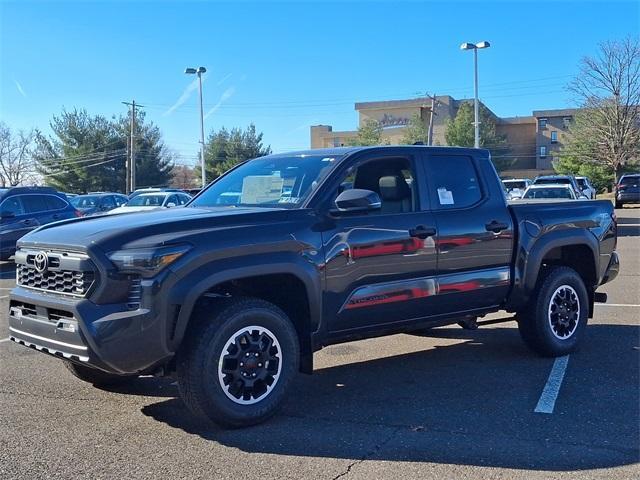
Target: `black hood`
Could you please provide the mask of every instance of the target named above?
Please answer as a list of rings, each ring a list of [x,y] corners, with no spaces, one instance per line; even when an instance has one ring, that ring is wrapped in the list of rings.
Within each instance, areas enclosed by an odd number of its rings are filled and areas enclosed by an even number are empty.
[[[18,246],[41,248],[58,246],[73,250],[84,251],[97,247],[104,251],[126,248],[138,248],[185,241],[202,231],[210,231],[217,228],[233,228],[265,222],[284,220],[300,210],[251,207],[236,208],[232,207],[198,208],[186,207],[154,211],[89,217],[53,223],[41,227],[26,235],[19,241]]]

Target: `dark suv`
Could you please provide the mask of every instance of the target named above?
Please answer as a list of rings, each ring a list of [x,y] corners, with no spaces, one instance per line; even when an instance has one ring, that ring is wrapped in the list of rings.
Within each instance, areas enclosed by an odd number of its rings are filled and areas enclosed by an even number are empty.
[[[73,218],[80,215],[74,207],[70,205],[65,195],[47,187],[14,187],[4,190],[0,190],[0,260],[6,260],[15,253],[17,240],[30,231],[39,226],[60,220]]]
[[[123,205],[127,203],[129,199],[125,195],[117,193],[92,193],[94,194],[79,195],[69,200],[71,204],[85,216],[100,215]]]
[[[640,203],[640,174],[625,174],[620,179],[616,185],[615,190],[615,208],[622,208],[625,203]]]

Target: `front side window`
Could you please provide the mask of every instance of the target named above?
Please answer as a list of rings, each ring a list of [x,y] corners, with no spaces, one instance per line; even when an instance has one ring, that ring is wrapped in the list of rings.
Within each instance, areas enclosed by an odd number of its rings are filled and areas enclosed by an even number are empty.
[[[162,206],[165,199],[166,195],[159,194],[157,195],[146,194],[142,195],[139,195],[130,200],[127,204],[127,206],[138,207],[157,207]]]
[[[96,207],[99,202],[99,197],[94,195],[88,195],[84,196],[78,196],[71,199],[71,204],[76,208],[92,208]]]
[[[24,212],[22,204],[18,196],[12,196],[3,201],[0,205],[0,212],[5,213],[9,213],[15,215],[22,215]]]
[[[382,159],[370,160],[355,167],[350,168],[343,178],[334,196],[334,200],[343,191],[351,189],[361,189],[373,191],[379,195],[381,202],[381,208],[367,214],[392,214],[407,213],[416,211],[417,199],[415,176],[410,161],[405,158],[386,158]]]
[[[440,209],[463,208],[471,206],[481,200],[482,194],[478,176],[471,157],[465,156],[446,156],[430,156],[427,162],[431,185],[432,204]]]
[[[303,203],[313,192],[339,161],[340,156],[304,155],[302,156],[273,156],[261,157],[242,164],[216,181],[189,204],[190,207],[245,206],[290,208],[300,208]]]
[[[116,204],[113,197],[111,196],[106,196],[105,198],[104,196],[102,203],[102,207],[105,209],[114,209],[116,206]]]

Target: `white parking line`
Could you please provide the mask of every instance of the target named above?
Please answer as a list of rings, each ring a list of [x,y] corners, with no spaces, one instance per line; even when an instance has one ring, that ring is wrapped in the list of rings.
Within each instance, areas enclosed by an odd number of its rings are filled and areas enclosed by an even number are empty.
[[[640,304],[616,304],[610,303],[612,304],[602,303],[595,303],[595,306],[614,307],[640,307]]]
[[[7,295],[5,296],[0,296],[0,299],[9,298],[9,296]]]
[[[556,358],[546,383],[534,412],[541,413],[552,414],[554,409],[555,404],[565,373],[570,355],[565,356]]]
[[[9,341],[10,339],[11,338],[7,338],[3,339],[0,339],[0,343]]]

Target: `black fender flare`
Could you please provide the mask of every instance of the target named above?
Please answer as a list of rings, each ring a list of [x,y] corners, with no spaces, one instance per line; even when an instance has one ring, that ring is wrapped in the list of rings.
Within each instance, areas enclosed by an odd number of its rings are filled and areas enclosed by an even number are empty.
[[[301,342],[309,342],[311,333],[319,328],[321,316],[321,278],[317,270],[314,266],[293,253],[295,260],[288,254],[284,259],[282,255],[273,255],[268,258],[253,258],[252,264],[246,265],[228,265],[233,259],[223,261],[216,261],[205,264],[191,272],[176,283],[171,290],[169,305],[180,305],[180,309],[176,319],[170,346],[176,351],[181,343],[186,331],[196,303],[201,296],[215,286],[228,281],[257,276],[273,274],[290,274],[295,276],[304,284],[309,304],[309,311],[310,315],[308,329],[309,338],[301,338]]]
[[[544,257],[552,250],[559,247],[572,246],[587,246],[591,252],[593,258],[584,261],[592,260],[597,274],[598,270],[599,250],[598,238],[586,229],[566,229],[562,230],[552,230],[536,238],[530,238],[530,248],[527,253],[527,244],[519,245],[514,264],[514,283],[513,290],[506,308],[510,311],[517,311],[527,303],[535,289]]]

